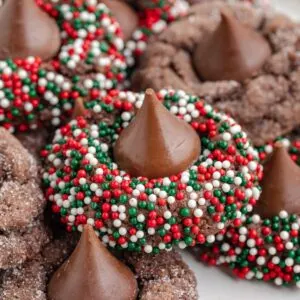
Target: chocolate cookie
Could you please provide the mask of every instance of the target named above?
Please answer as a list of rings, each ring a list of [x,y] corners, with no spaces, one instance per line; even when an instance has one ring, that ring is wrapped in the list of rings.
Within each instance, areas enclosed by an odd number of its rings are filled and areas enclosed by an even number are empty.
[[[7,300],[18,299],[27,300],[46,300],[47,296],[46,294],[48,278],[52,275],[53,271],[57,269],[70,254],[75,247],[78,240],[77,235],[67,236],[66,234],[62,234],[50,242],[48,242],[36,256],[28,260],[23,264],[2,272],[2,279],[0,275],[0,300]]]
[[[133,87],[137,90],[142,90],[149,87],[156,89],[171,87],[184,90],[204,98],[217,108],[230,114],[238,120],[248,132],[255,144],[261,144],[291,130],[299,124],[300,102],[300,87],[299,52],[300,26],[282,15],[269,14],[260,9],[242,4],[228,4],[220,2],[197,4],[191,8],[186,17],[172,24],[150,44],[140,62],[140,68],[133,76]],[[221,80],[211,79],[204,80],[208,75],[208,71],[213,67],[211,63],[207,65],[209,58],[198,61],[195,56],[195,50],[201,58],[201,49],[206,47],[210,39],[214,38],[215,44],[220,43],[223,39],[227,46],[215,48],[211,47],[214,52],[208,50],[208,55],[214,55],[216,61],[222,57],[221,62],[213,68],[218,68],[220,64],[230,60],[228,54],[217,49],[228,49],[228,41],[232,38],[231,24],[234,24],[235,34],[243,30],[247,31],[246,37],[250,39],[245,42],[245,38],[231,41],[230,47],[237,51],[235,57],[244,57],[239,62],[239,70],[251,67],[242,66],[251,55],[258,64],[254,68],[246,71],[248,78],[240,80],[232,80],[224,74]],[[260,45],[255,48],[264,49],[266,57],[258,57],[258,53],[263,54],[261,50],[254,50],[244,55],[247,48],[253,44],[253,40]],[[225,12],[232,17],[225,17],[223,12],[222,22],[220,22],[220,11]],[[206,63],[201,76],[196,70]],[[267,42],[272,53],[268,55]],[[220,71],[211,73],[220,75]],[[231,65],[222,67],[230,69]],[[242,46],[241,42],[248,43]]]
[[[74,102],[82,93],[87,93],[95,86],[105,90],[115,88],[124,78],[126,74],[126,67],[125,58],[122,53],[124,46],[123,36],[119,24],[105,4],[98,1],[39,1],[31,0],[25,1],[14,0],[4,3],[0,8],[0,23],[3,30],[0,34],[1,45],[0,50],[0,125],[12,131],[26,131],[48,126],[56,127],[71,115]],[[126,6],[126,4],[114,1],[114,3]],[[22,35],[22,39],[17,38]]]
[[[8,269],[16,266],[21,264],[27,260],[34,258],[37,253],[39,253],[43,246],[49,242],[49,235],[47,230],[44,225],[43,221],[37,221],[25,229],[21,232],[15,231],[5,234],[0,234],[0,269]]]
[[[72,252],[75,248],[79,240],[80,235],[74,234],[70,235],[70,234],[64,232],[60,232],[60,235],[51,240],[51,242],[46,245],[42,250],[41,255],[43,259],[43,263],[45,266],[48,275],[52,275],[55,270],[63,263]]]
[[[194,275],[187,265],[183,261],[180,255],[174,251],[169,252],[163,252],[153,256],[145,254],[127,253],[125,256],[125,261],[132,267],[138,278],[141,289],[140,294],[140,299],[143,300],[166,299],[187,300],[198,300],[196,288],[197,283]]]
[[[7,271],[3,274],[2,283],[0,279],[0,298],[3,300],[21,299],[24,300],[48,300],[45,293],[46,287],[46,276],[47,274],[43,264],[40,263],[39,259],[30,261],[23,265]]]
[[[68,231],[81,231],[85,224],[93,225],[103,242],[114,248],[150,253],[155,253],[168,250],[177,245],[182,248],[215,241],[215,234],[231,224],[239,224],[258,199],[260,192],[257,182],[261,174],[261,167],[256,160],[257,154],[239,125],[226,115],[215,111],[198,98],[180,91],[162,90],[156,94],[148,89],[145,94],[115,91],[108,96],[94,101],[86,102],[86,118],[78,117],[56,132],[52,144],[47,145],[42,153],[45,163],[45,171],[43,175],[47,198],[51,203],[53,213],[59,215],[60,220]],[[112,116],[96,123],[92,116],[100,112]]]
[[[101,89],[102,93],[127,85],[128,66],[132,67],[135,60],[134,56],[138,56],[145,47],[149,36],[156,32],[160,32],[186,9],[176,4],[186,0],[176,0],[173,5],[161,6],[157,1],[152,0],[154,7],[144,10],[138,21],[137,12],[124,2],[108,0],[98,1],[81,0],[77,1],[59,0],[25,1],[14,0],[3,3],[0,8],[0,27],[5,29],[0,35],[0,125],[13,132],[22,132],[47,127],[55,128],[64,123],[71,117],[74,103],[78,98],[88,96],[93,100],[97,95],[96,89]],[[15,38],[22,35],[23,39]]]
[[[1,220],[0,229],[4,232],[8,232],[13,230],[25,228],[30,225],[37,216],[41,214],[45,205],[45,200],[39,186],[38,171],[37,165],[35,160],[20,143],[17,139],[4,129],[0,127],[0,166],[1,174],[0,189],[1,201],[0,206]]]
[[[240,227],[235,228],[231,227],[217,237],[217,243],[210,249],[202,248],[201,259],[212,265],[228,266],[235,275],[242,279],[251,280],[255,279],[273,283],[279,286],[296,286],[300,289],[300,251],[299,247],[300,227],[300,201],[299,192],[300,180],[299,153],[300,145],[299,140],[291,142],[287,139],[278,139],[274,142],[260,148],[260,156],[264,164],[264,176],[262,182],[262,193],[259,201],[252,214],[248,216]]]
[[[45,128],[40,128],[39,130],[26,132],[27,133],[19,132],[15,134],[17,138],[21,143],[36,160],[38,164],[39,162],[40,156],[40,152],[47,142],[48,139],[51,135],[50,130],[46,130]]]
[[[22,146],[19,141],[3,128],[0,128],[0,204],[0,214],[1,218],[0,231],[0,269],[7,269],[24,262],[27,259],[34,256],[48,240],[48,234],[42,222],[42,215],[45,204],[45,199],[39,185],[38,170],[36,161]]]
[[[137,299],[154,299],[160,295],[165,299],[180,300],[188,299],[192,300],[197,299],[196,282],[195,278],[192,272],[184,262],[178,253],[172,251],[153,256],[138,254],[132,255],[128,253],[124,257],[123,261],[129,265],[133,270],[137,278],[140,287],[140,291]],[[0,274],[0,296],[1,300],[10,300],[14,299],[31,300],[47,300],[47,283],[49,278],[59,266],[71,253],[75,247],[78,240],[77,236],[65,234],[50,242],[37,257],[28,261],[23,265],[6,271]],[[142,266],[144,261],[146,266]]]
[[[48,278],[52,275],[53,271],[57,269],[70,254],[75,247],[78,240],[77,236],[75,235],[59,234],[59,236],[44,245],[43,249],[39,250],[39,253],[30,259],[29,259],[23,264],[7,270],[0,273],[0,300],[7,300],[18,299],[27,300],[46,300],[47,298],[46,294]],[[36,248],[35,243],[32,247]],[[33,235],[38,238],[37,234]]]

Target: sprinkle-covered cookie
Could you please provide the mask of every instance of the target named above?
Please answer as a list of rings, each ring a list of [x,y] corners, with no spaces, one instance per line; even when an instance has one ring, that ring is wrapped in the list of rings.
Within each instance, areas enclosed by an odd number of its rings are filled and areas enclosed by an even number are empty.
[[[39,27],[38,36],[35,29],[35,43],[31,43],[30,35],[25,39],[16,40],[18,47],[10,47],[9,41],[14,37],[0,36],[5,51],[0,50],[0,124],[11,131],[25,131],[42,126],[57,126],[70,117],[74,102],[79,96],[86,96],[95,88],[109,90],[116,87],[124,80],[126,73],[126,65],[125,58],[122,53],[124,46],[122,31],[119,24],[105,4],[91,0],[65,2],[32,0],[26,1],[17,10],[13,8],[17,1],[4,2],[0,9],[0,21],[4,29],[9,26],[5,13],[9,15],[10,19],[17,20],[31,12],[33,21],[29,25],[26,20],[14,26],[21,26],[23,31],[32,31],[32,26]],[[56,40],[54,32],[58,34],[59,47],[52,47]],[[40,28],[40,23],[50,22],[51,26]],[[43,43],[46,34],[52,37],[47,39],[48,46]],[[8,28],[5,32],[10,33]]]
[[[153,2],[154,6],[150,8],[145,8],[141,11],[140,24],[129,40],[129,35],[135,28],[124,28],[126,18],[136,14],[126,3],[92,0],[57,1],[53,0],[29,0],[20,7],[23,16],[32,10],[34,22],[29,26],[24,20],[21,30],[33,31],[30,26],[41,27],[34,43],[26,39],[21,43],[17,40],[19,52],[15,52],[9,45],[5,46],[13,37],[0,36],[3,42],[3,52],[0,47],[0,104],[0,124],[12,132],[18,131],[22,132],[46,126],[57,127],[68,120],[71,115],[74,103],[77,98],[89,96],[93,98],[96,90],[108,91],[123,86],[128,72],[128,67],[134,65],[134,56],[138,55],[146,46],[146,42],[151,34],[155,32],[161,32],[167,24],[185,12],[187,7],[185,1],[180,0],[162,5]],[[21,18],[13,7],[15,0],[2,4],[0,11],[0,21],[4,21],[1,27],[6,28],[8,24],[6,16],[1,19],[1,11],[4,16],[9,15],[9,19],[17,20]],[[45,46],[44,37],[49,35],[51,42],[49,46]],[[128,37],[125,49],[123,30]],[[45,27],[39,25],[42,21],[50,24]],[[121,14],[119,6],[123,6]]]
[[[258,199],[260,192],[257,182],[261,175],[261,167],[257,160],[257,153],[251,146],[246,135],[235,121],[224,114],[215,112],[210,105],[203,103],[199,98],[189,95],[182,91],[172,91],[162,90],[157,95],[159,103],[152,91],[146,91],[146,102],[143,94],[114,91],[105,96],[85,103],[90,118],[79,117],[57,131],[52,143],[42,153],[46,166],[43,178],[46,189],[46,196],[52,203],[52,211],[60,216],[68,231],[81,231],[85,223],[91,224],[104,242],[112,247],[128,249],[132,251],[140,251],[157,253],[178,244],[182,248],[200,243],[213,243],[217,232],[224,230],[230,223],[239,226],[243,215],[250,212]],[[140,176],[129,176],[135,170],[123,164],[121,158],[131,152],[115,156],[127,172],[117,164],[113,154],[120,139],[127,150],[130,133],[133,127],[132,120],[139,120],[139,127],[148,134],[141,140],[132,141],[132,153],[141,148],[139,163],[146,163],[148,154],[159,163],[153,166],[153,170],[160,169],[166,159],[174,158],[171,164],[184,165],[188,150],[182,155],[153,156],[153,150],[161,151],[167,147],[173,155],[185,147],[186,137],[174,137],[177,144],[172,147],[172,139],[166,140],[163,136],[165,129],[179,132],[192,129],[201,139],[202,149],[194,161],[192,151],[190,164],[178,173],[160,178]],[[152,120],[159,120],[157,113],[161,113],[170,121],[160,124]],[[146,106],[153,117],[140,118]],[[170,122],[175,124],[175,129],[168,128]],[[147,136],[153,138],[154,144],[147,140]],[[137,168],[136,173],[143,172],[143,168]],[[157,128],[157,136],[151,128]],[[142,149],[152,149],[147,153]]]
[[[160,33],[167,28],[168,24],[172,22],[185,15],[189,7],[188,3],[184,0],[173,0],[161,1],[152,0],[148,1],[139,1],[140,6],[145,8],[141,12],[140,22],[140,26],[133,34],[131,39],[125,43],[124,54],[126,57],[127,66],[131,69],[135,65],[136,61],[142,54],[146,50],[149,39],[154,35]],[[132,72],[129,70],[130,74]]]
[[[300,220],[299,216],[300,208],[299,192],[300,174],[300,169],[295,163],[299,164],[298,159],[299,146],[297,141],[291,143],[288,139],[278,139],[277,142],[261,147],[260,156],[265,162],[265,167],[264,178],[262,182],[262,194],[254,213],[246,218],[240,228],[229,228],[224,234],[218,235],[216,244],[201,255],[201,259],[212,265],[226,265],[230,267],[235,275],[243,279],[256,279],[274,283],[279,286],[284,285],[295,285],[300,287],[300,253],[299,242],[300,230],[299,232]]]
[[[166,29],[152,40],[140,60],[140,64],[132,76],[132,89],[138,92],[148,87],[158,90],[165,88],[183,89],[204,99],[216,108],[229,114],[238,121],[247,133],[255,145],[262,145],[278,136],[284,135],[291,131],[299,125],[300,102],[299,91],[300,74],[299,69],[300,58],[299,51],[300,27],[298,23],[294,22],[287,16],[237,1],[205,1],[202,3],[193,5],[181,19],[168,25]]]

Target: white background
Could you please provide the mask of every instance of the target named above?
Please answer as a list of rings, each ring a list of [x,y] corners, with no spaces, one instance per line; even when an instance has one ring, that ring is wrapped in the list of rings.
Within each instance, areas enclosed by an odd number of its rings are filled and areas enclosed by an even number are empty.
[[[263,282],[251,281],[253,282],[238,280],[233,278],[217,268],[207,267],[196,260],[196,258],[186,251],[183,254],[186,261],[194,271],[197,277],[198,283],[199,300],[300,300],[300,289],[292,288],[277,288],[271,284],[267,284]],[[276,9],[284,12],[296,19],[300,20],[300,0],[272,0],[272,4]]]

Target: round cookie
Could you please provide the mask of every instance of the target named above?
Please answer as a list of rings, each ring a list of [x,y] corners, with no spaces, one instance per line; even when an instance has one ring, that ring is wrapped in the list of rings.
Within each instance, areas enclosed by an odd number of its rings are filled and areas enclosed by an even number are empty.
[[[197,300],[198,296],[196,288],[197,286],[197,282],[194,274],[183,260],[179,253],[172,251],[170,252],[163,252],[159,254],[150,256],[146,254],[129,253],[125,254],[125,262],[130,266],[131,266],[138,279],[141,290],[139,294],[139,299],[147,300],[162,299],[184,299]]]
[[[142,7],[145,6],[141,11],[140,22],[139,27],[133,34],[132,39],[126,42],[124,52],[126,59],[127,65],[129,68],[129,76],[132,72],[132,69],[135,65],[138,59],[147,48],[147,44],[151,41],[151,37],[160,33],[167,28],[168,24],[176,20],[185,15],[188,9],[188,3],[184,0],[159,1],[159,2],[151,0],[153,1],[143,1],[143,5],[139,5]]]
[[[201,255],[201,259],[212,265],[224,265],[229,266],[233,273],[239,278],[249,280],[256,279],[274,283],[279,286],[284,285],[295,285],[299,286],[299,247],[298,243],[299,235],[299,217],[296,215],[289,215],[286,211],[282,211],[280,214],[272,219],[261,219],[259,215],[250,216],[239,229],[230,228],[225,234],[218,237],[219,243],[212,248],[209,252]],[[291,241],[287,240],[286,236],[291,237]],[[277,228],[272,231],[272,227]],[[289,227],[289,231],[285,230]]]
[[[241,216],[251,211],[260,193],[257,181],[261,174],[261,168],[256,159],[257,154],[251,146],[246,135],[235,121],[224,114],[215,112],[210,105],[204,104],[199,98],[189,95],[182,91],[172,91],[162,90],[156,95],[169,111],[191,125],[201,138],[202,150],[200,157],[188,170],[168,177],[150,180],[144,177],[132,177],[118,167],[113,158],[112,147],[123,128],[128,126],[143,104],[144,94],[114,91],[101,99],[86,102],[86,107],[91,115],[90,119],[79,117],[57,131],[52,143],[42,153],[45,164],[44,180],[46,197],[52,202],[52,211],[60,216],[68,231],[81,231],[85,223],[92,224],[102,240],[112,247],[128,249],[132,251],[157,252],[178,245],[182,248],[200,243],[214,242],[216,233],[230,224],[240,225]]]
[[[60,26],[63,38],[63,44],[56,58],[50,63],[45,64],[41,67],[46,71],[44,78],[43,86],[47,86],[49,81],[47,72],[54,71],[50,80],[56,86],[56,76],[62,74],[66,79],[71,81],[72,85],[71,98],[75,99],[81,96],[93,96],[93,92],[95,88],[106,90],[114,89],[120,85],[125,78],[126,72],[126,67],[125,58],[122,53],[124,46],[124,42],[122,32],[119,24],[113,14],[107,6],[100,1],[85,0],[72,3],[61,1],[57,4],[55,0],[50,3],[41,6],[51,14],[54,14],[57,22]],[[54,97],[61,98],[61,94],[54,93]]]
[[[30,257],[34,256],[48,239],[47,233],[42,222],[40,221],[42,213],[46,203],[41,190],[39,181],[37,164],[33,157],[25,150],[17,139],[11,135],[5,129],[0,127],[0,171],[1,175],[0,186],[0,196],[1,200],[0,205],[1,224],[0,225],[0,269],[4,269],[9,268],[21,263]]]
[[[53,273],[71,253],[75,247],[78,239],[64,235],[57,239],[51,241],[35,259],[27,261],[24,265],[3,272],[0,276],[0,297],[4,300],[10,300],[16,298],[27,300],[46,300],[47,283],[49,278]],[[122,260],[132,268],[140,285],[139,299],[154,299],[149,297],[157,293],[158,285],[163,283],[169,290],[169,291],[160,291],[160,296],[165,297],[171,295],[175,296],[174,291],[170,291],[171,284],[176,292],[192,297],[188,299],[197,299],[196,293],[196,281],[192,272],[184,262],[178,253],[172,251],[160,254],[152,257],[151,264],[157,266],[156,270],[150,267],[149,259],[144,255],[129,255]],[[142,261],[147,261],[147,266],[140,269],[139,265],[142,264]],[[146,278],[144,271],[148,269],[150,273]]]
[[[132,40],[128,41],[125,50],[122,31],[117,21],[120,17],[117,9],[116,19],[103,2],[96,0],[64,1],[47,0],[36,3],[54,19],[59,27],[61,38],[61,46],[57,54],[50,59],[46,60],[31,57],[14,60],[0,61],[0,124],[12,132],[18,131],[22,132],[46,126],[57,127],[70,118],[75,100],[79,97],[97,98],[97,90],[111,90],[127,84],[124,80],[128,72],[127,66],[132,67],[135,60],[133,55],[138,55],[146,46],[145,42],[153,32],[159,32],[164,29],[166,24],[172,21],[186,10],[185,0],[177,0],[172,6],[162,7],[155,3],[155,7],[144,11],[140,21],[140,27],[133,34]],[[109,0],[106,4],[111,7]],[[18,19],[18,15],[11,18]]]
[[[0,61],[0,124],[11,131],[25,131],[39,127],[56,126],[65,121],[71,116],[74,100],[80,96],[92,93],[94,87],[110,90],[116,87],[124,80],[126,73],[126,66],[125,59],[121,52],[125,46],[119,24],[105,5],[96,1],[85,0],[80,3],[76,1],[64,3],[36,1],[40,8],[30,0],[30,5],[34,5],[34,10],[45,17],[42,9],[49,14],[48,19],[56,25],[60,32],[61,42],[58,53],[52,53],[52,57],[45,59],[30,56],[26,57],[15,58],[15,53],[7,53],[7,60]],[[26,16],[29,10],[26,3],[21,5],[20,11]],[[0,12],[8,7],[12,3],[7,3],[0,7]],[[27,28],[28,23],[24,21],[21,25]],[[19,15],[12,15],[12,19],[18,19]],[[16,13],[16,10],[8,10]],[[8,57],[14,57],[13,61]],[[24,44],[29,41],[24,40]]]
[[[299,142],[295,141],[291,143],[288,139],[281,139],[260,148],[260,155],[262,160],[265,161],[266,169],[262,186],[262,195],[254,214],[248,216],[244,221],[240,228],[230,228],[217,237],[218,242],[210,250],[208,249],[202,253],[201,259],[212,265],[224,265],[229,266],[234,274],[240,278],[249,280],[256,279],[274,283],[279,286],[284,285],[295,285],[300,288],[300,269],[299,228],[300,224],[299,211],[299,196],[297,193],[297,188],[300,176],[300,168],[291,161],[293,160],[299,165],[298,157],[299,151]],[[274,174],[281,182],[274,182]],[[287,180],[282,178],[280,172],[284,174]],[[283,191],[288,191],[288,195]],[[290,157],[287,154],[289,151]]]
[[[300,28],[298,24],[294,23],[285,16],[272,14],[261,9],[240,3],[230,4],[219,1],[215,2],[193,5],[185,17],[178,21],[173,23],[151,43],[142,57],[139,68],[133,76],[133,89],[138,90],[150,87],[156,90],[167,87],[182,89],[203,98],[217,108],[230,114],[244,127],[255,144],[260,145],[290,131],[299,124],[298,116],[300,111],[299,92],[299,50]],[[253,34],[257,38],[264,39],[272,50],[272,54],[268,56],[262,67],[245,80],[238,81],[227,78],[215,81],[205,80],[195,71],[194,52],[198,44],[201,51],[206,42],[214,37],[214,45],[221,43],[227,44],[227,47],[209,48],[212,50],[204,52],[209,56],[213,51],[223,64],[229,60],[229,56],[224,49],[228,49],[228,40],[232,41],[230,47],[234,47],[237,58],[241,58],[239,64],[244,68],[243,64],[249,56],[249,52],[245,57],[245,49],[250,49]],[[220,23],[220,11],[228,13],[231,17],[230,22],[234,22],[235,33],[239,33],[239,39],[230,39],[232,32],[225,26],[228,19]],[[255,60],[262,51],[252,51],[250,56]],[[241,34],[245,29],[246,33],[241,40]],[[201,58],[203,63],[210,60]],[[250,44],[243,48],[244,42]],[[248,26],[246,30],[241,23]],[[215,63],[220,61],[214,58]],[[213,68],[209,63],[208,67]],[[223,55],[225,59],[220,59]]]

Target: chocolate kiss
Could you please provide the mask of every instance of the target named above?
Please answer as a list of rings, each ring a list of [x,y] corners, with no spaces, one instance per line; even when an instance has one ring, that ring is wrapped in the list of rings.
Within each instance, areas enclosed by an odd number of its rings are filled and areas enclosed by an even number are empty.
[[[103,3],[109,8],[116,19],[119,23],[124,35],[124,39],[127,40],[132,37],[133,31],[137,28],[138,24],[138,17],[135,11],[126,3],[122,1],[112,0],[102,0]]]
[[[78,117],[81,116],[82,116],[82,117],[87,115],[87,110],[84,105],[84,101],[83,98],[80,97],[75,100],[75,103],[73,112],[72,117],[73,119]]]
[[[53,19],[39,8],[34,0],[6,0],[0,10],[0,59],[15,58],[25,58],[29,56],[37,56],[44,60],[49,59],[56,55],[60,47],[60,36],[59,29],[54,19]]]
[[[175,175],[187,169],[192,163],[198,159],[201,150],[200,139],[194,130],[185,122],[170,113],[157,98],[153,90],[148,89],[145,94],[145,99],[141,108],[137,113],[135,118],[125,130],[121,134],[115,145],[114,152],[115,159],[119,166],[126,171],[132,176],[144,176],[151,179]]]
[[[264,175],[262,183],[262,193],[256,207],[256,212],[265,218],[270,218],[277,215],[280,211],[284,210],[291,214],[300,214],[300,168],[293,162],[284,146],[276,143],[274,151],[270,158],[264,166]]]
[[[99,240],[92,227],[86,224],[80,240],[75,250],[69,258],[56,272],[50,281],[48,288],[48,296],[50,300],[131,300],[136,299],[137,291],[137,283],[133,273],[123,264],[112,255]]]
[[[218,27],[210,37],[198,44],[194,53],[193,58],[194,66],[200,77],[206,80],[216,81],[221,80],[234,80],[241,81],[251,77],[261,68],[266,60],[271,54],[271,50],[267,41],[258,33],[254,30],[244,25],[238,21],[232,16],[222,11],[221,16],[221,21]]]

